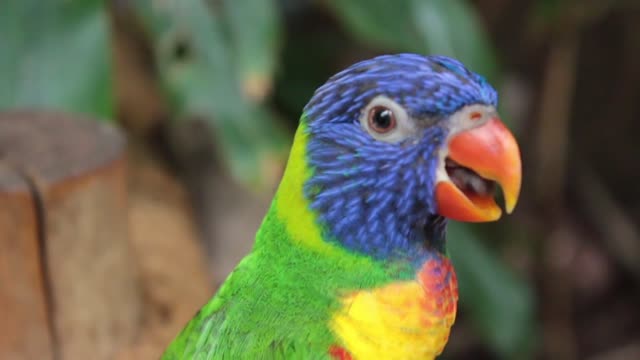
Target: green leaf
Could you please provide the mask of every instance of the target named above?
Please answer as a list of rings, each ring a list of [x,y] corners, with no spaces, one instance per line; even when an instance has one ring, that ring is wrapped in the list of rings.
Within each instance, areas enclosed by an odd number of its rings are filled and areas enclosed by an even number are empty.
[[[387,51],[412,52],[452,56],[460,60],[473,70],[490,79],[495,81],[496,69],[496,57],[485,30],[472,6],[466,0],[401,0],[397,1],[375,0],[352,0],[348,1],[330,0],[326,3],[333,9],[336,15],[360,40],[379,47]]]
[[[235,177],[246,184],[258,187],[270,187],[279,179],[274,168],[279,169],[286,160],[290,137],[269,112],[249,100],[243,93],[241,73],[228,41],[223,23],[214,8],[207,6],[207,2],[200,0],[170,0],[159,2],[149,0],[136,3],[138,11],[151,36],[162,82],[167,94],[172,100],[173,110],[177,118],[200,117],[210,121],[227,164]]]
[[[567,2],[563,0],[539,0],[534,3],[532,14],[533,18],[541,22],[548,24],[554,23],[565,9],[567,5]]]
[[[328,0],[327,3],[337,16],[359,40],[372,45],[395,51],[423,52],[424,44],[411,18],[412,5],[411,0],[397,0],[393,1],[383,0]]]
[[[464,63],[467,67],[492,81],[496,81],[496,57],[485,30],[473,8],[465,0],[412,0],[411,18],[421,35],[428,53],[446,55],[456,58]]]
[[[294,31],[289,34],[283,52],[281,67],[286,70],[278,73],[274,96],[283,109],[290,114],[291,122],[297,125],[301,111],[312,96],[315,90],[325,82],[335,71],[335,54],[347,50],[346,45],[340,42],[341,36],[335,28],[320,32],[299,32]]]
[[[104,119],[113,119],[113,100],[111,78],[110,49],[107,13],[102,0],[73,1],[53,0],[48,1],[32,0],[5,0],[0,13],[0,84],[0,109],[8,109],[21,107],[44,107],[88,114]]]
[[[531,289],[526,282],[515,276],[482,242],[472,231],[469,225],[457,223],[450,223],[448,230],[448,249],[453,260],[458,278],[460,297],[460,305],[467,310],[480,335],[496,350],[506,358],[526,358],[530,353],[534,338],[534,313],[533,294]]]
[[[273,76],[278,58],[279,40],[281,33],[281,22],[275,0],[224,0],[224,13],[227,26],[229,30],[234,59],[239,71],[243,93],[251,99],[261,101],[268,95],[272,86]]]

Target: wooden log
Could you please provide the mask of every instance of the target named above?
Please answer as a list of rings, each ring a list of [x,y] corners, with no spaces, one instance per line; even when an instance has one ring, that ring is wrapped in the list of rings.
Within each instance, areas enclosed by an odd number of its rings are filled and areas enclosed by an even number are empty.
[[[109,359],[123,346],[133,341],[140,325],[141,301],[134,255],[128,240],[127,213],[126,168],[123,136],[113,128],[92,120],[77,118],[58,113],[24,111],[0,114],[0,158],[14,168],[30,185],[31,204],[39,205],[41,211],[36,211],[36,222],[22,230],[29,234],[21,246],[34,243],[39,244],[38,251],[23,252],[21,261],[39,264],[42,277],[41,294],[31,293],[34,302],[44,304],[50,324],[48,333],[52,356],[33,357],[25,352],[19,356],[6,357],[0,345],[0,358]],[[0,212],[0,249],[12,240],[8,236],[12,224],[6,212]],[[3,295],[5,291],[16,291],[12,288],[0,283],[0,297],[7,297],[7,311],[12,312],[24,306],[13,298]],[[0,335],[14,330],[0,322]],[[8,192],[0,186],[0,194]],[[33,253],[41,254],[37,259]]]
[[[168,169],[165,165],[139,147],[132,146],[129,151],[129,197],[130,238],[138,258],[145,298],[143,329],[135,344],[124,349],[115,360],[159,359],[166,348],[198,310],[204,305],[213,293],[213,282],[208,270],[206,259],[194,220],[193,210],[189,201],[189,196],[182,184]]]
[[[51,359],[53,354],[51,344],[50,321],[47,310],[48,306],[44,288],[43,275],[40,259],[36,207],[31,194],[29,185],[16,170],[0,162],[0,359]]]

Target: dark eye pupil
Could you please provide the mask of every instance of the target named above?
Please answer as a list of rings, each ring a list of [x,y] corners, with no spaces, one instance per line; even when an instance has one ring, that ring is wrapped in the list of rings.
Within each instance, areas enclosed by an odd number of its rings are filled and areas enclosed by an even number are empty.
[[[368,115],[368,122],[367,126],[369,130],[373,131],[378,134],[385,134],[393,130],[396,126],[396,120],[395,115],[392,110],[386,107],[382,106],[376,106],[369,110]]]
[[[393,115],[390,109],[384,109],[384,110],[378,111],[374,114],[373,119],[374,123],[377,127],[382,129],[386,129],[391,126],[393,119],[392,120]]]

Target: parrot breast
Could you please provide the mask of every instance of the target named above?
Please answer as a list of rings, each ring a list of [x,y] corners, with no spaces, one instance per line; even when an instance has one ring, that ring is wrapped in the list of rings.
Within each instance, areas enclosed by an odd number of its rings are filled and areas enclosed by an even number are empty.
[[[441,353],[449,337],[450,329],[454,322],[457,308],[458,290],[456,276],[450,260],[442,255],[436,255],[425,262],[416,275],[415,281],[394,282],[379,288],[356,291],[345,296],[342,300],[342,306],[332,317],[332,329],[350,356],[355,359],[371,359],[375,358],[394,359],[432,359]]]

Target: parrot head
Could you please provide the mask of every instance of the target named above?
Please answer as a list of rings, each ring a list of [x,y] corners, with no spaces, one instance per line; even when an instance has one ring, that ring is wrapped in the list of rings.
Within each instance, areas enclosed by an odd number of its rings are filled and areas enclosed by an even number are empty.
[[[398,54],[381,56],[355,64],[332,77],[316,91],[305,108],[303,120],[306,139],[306,161],[312,172],[304,184],[304,193],[328,238],[346,248],[378,258],[414,253],[425,245],[440,246],[434,228],[444,228],[445,219],[472,222],[495,221],[503,212],[494,199],[497,187],[502,189],[506,213],[513,211],[520,191],[521,167],[519,148],[513,136],[500,120],[496,111],[497,93],[483,78],[467,69],[457,60],[442,56],[424,56],[413,54]]]

